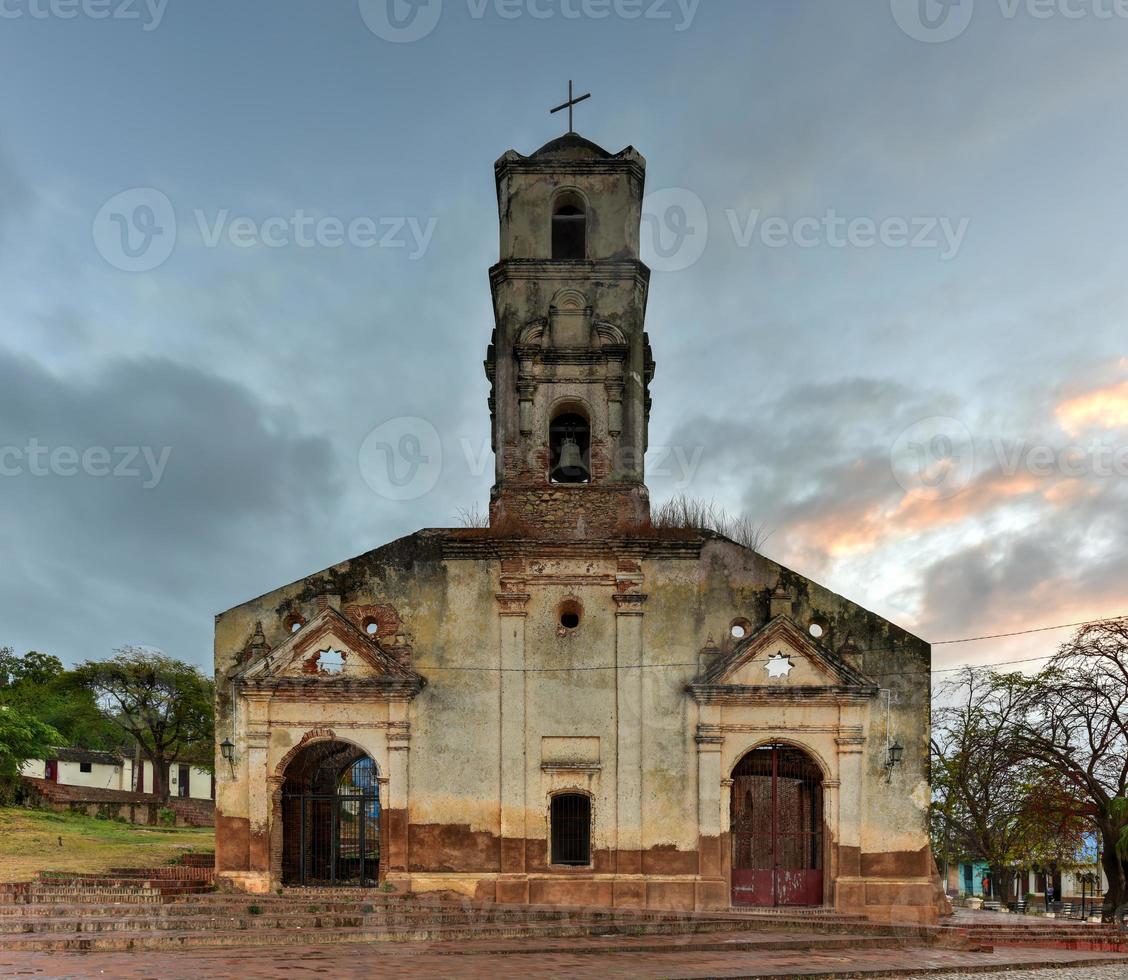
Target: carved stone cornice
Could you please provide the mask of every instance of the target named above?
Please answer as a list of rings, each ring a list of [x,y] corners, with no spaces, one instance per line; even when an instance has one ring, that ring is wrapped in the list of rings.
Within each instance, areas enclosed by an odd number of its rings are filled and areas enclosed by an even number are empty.
[[[516,259],[510,258],[497,263],[489,272],[491,287],[495,289],[501,283],[506,281],[530,279],[545,281],[573,282],[579,280],[627,281],[634,280],[639,287],[646,287],[650,279],[650,269],[640,261],[606,261],[578,260],[568,261],[537,259]]]
[[[864,735],[851,734],[853,735],[839,735],[835,740],[838,747],[838,751],[839,755],[855,754],[861,754],[864,750],[867,739]]]
[[[634,592],[617,592],[612,595],[617,608],[617,615],[624,616],[642,616],[644,612],[643,608],[648,598],[647,594]]]
[[[390,677],[351,679],[328,679],[321,677],[269,677],[254,681],[244,681],[241,691],[249,699],[253,694],[266,695],[274,700],[336,703],[370,703],[374,701],[412,701],[427,682],[421,677]]]
[[[527,604],[530,598],[530,594],[522,592],[499,592],[495,596],[499,606],[499,616],[519,617],[527,616]]]
[[[876,690],[829,687],[800,686],[792,687],[757,685],[729,685],[697,683],[686,685],[685,689],[697,704],[741,705],[790,703],[797,704],[812,703],[835,704],[866,703],[876,694]]]

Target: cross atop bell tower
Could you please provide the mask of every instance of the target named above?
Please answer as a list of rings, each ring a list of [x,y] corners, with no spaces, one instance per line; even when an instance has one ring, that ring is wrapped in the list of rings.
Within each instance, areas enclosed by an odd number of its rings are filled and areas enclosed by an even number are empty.
[[[490,405],[497,478],[491,496],[491,528],[521,534],[595,538],[625,532],[649,522],[649,507],[644,468],[653,362],[644,324],[650,270],[639,259],[639,236],[646,161],[630,146],[614,155],[572,131],[526,156],[510,150],[495,163],[500,229],[500,260],[490,271],[496,325],[484,365],[492,386]]]
[[[573,81],[569,79],[568,86],[568,100],[561,104],[550,110],[550,114],[554,114],[567,108],[568,112],[568,131],[570,135],[574,132],[573,119],[573,110],[574,106],[592,97],[590,92],[578,97],[573,97]]]

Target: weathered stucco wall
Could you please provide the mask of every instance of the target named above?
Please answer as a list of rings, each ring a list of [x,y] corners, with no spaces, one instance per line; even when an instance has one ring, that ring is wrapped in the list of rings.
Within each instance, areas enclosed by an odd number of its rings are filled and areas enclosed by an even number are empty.
[[[729,905],[726,780],[743,754],[760,743],[784,741],[806,748],[826,774],[826,902],[883,915],[902,905],[918,918],[934,916],[927,837],[928,646],[879,618],[750,551],[715,537],[570,546],[565,552],[543,543],[492,540],[486,532],[424,532],[235,608],[216,620],[217,739],[233,735],[237,765],[218,763],[217,845],[221,870],[242,873],[243,885],[274,887],[281,840],[270,802],[286,758],[310,731],[356,743],[375,759],[381,775],[387,840],[380,875],[406,888],[458,890],[466,894],[509,901],[711,907]],[[413,700],[366,703],[234,691],[226,675],[248,659],[257,621],[271,650],[283,646],[295,621],[309,622],[325,604],[349,615],[369,607],[393,608],[400,634],[380,637],[427,680]],[[846,654],[882,691],[860,699],[788,694],[831,683],[824,670],[795,648],[795,676],[755,703],[698,703],[686,689],[705,669],[733,653],[732,622],[744,620],[753,634],[772,620],[772,590],[788,592],[786,615],[803,631],[816,619],[824,631],[817,643],[832,661],[848,639],[862,652]],[[588,868],[554,867],[548,861],[548,807],[552,792],[580,791],[592,797],[592,864]],[[884,764],[889,737],[905,745],[904,762],[888,776]],[[559,610],[565,600],[581,611],[577,629],[561,628]],[[729,679],[736,684],[761,683],[755,661]]]

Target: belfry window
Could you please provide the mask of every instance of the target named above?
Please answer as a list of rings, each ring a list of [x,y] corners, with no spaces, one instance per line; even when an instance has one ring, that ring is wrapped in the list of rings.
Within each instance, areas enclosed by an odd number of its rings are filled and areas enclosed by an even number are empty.
[[[553,795],[551,802],[550,820],[551,836],[551,864],[582,866],[590,864],[591,801],[588,796],[576,793]]]
[[[557,416],[551,424],[549,436],[551,465],[550,472],[551,482],[561,484],[586,484],[591,482],[590,467],[590,425],[585,417],[575,412],[566,412]]]
[[[586,259],[586,233],[587,221],[585,211],[575,203],[559,203],[552,217],[552,258],[568,260]]]

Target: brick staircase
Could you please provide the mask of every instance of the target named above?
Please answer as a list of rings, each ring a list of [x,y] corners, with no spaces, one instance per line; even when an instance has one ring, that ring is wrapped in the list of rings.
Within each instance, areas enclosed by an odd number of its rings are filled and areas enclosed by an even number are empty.
[[[1023,922],[1023,917],[1016,915],[1014,923],[966,923],[941,927],[942,931],[961,934],[973,942],[998,946],[1015,946],[1128,953],[1128,936],[1112,924],[1089,924],[1060,921]]]
[[[822,908],[688,913],[640,910],[513,906],[476,902],[448,895],[415,895],[353,889],[287,889],[280,895],[252,896],[215,893],[212,854],[192,854],[171,867],[113,870],[95,874],[42,873],[35,882],[0,886],[0,951],[111,951],[352,943],[442,943],[448,953],[520,940],[520,952],[811,951],[833,954],[844,950],[938,947],[960,950],[988,950],[994,945],[1030,945],[1106,952],[1127,951],[1117,930],[1078,924],[962,923],[936,927],[885,925]]]
[[[452,953],[466,944],[525,940],[521,951],[574,952],[590,943],[592,952],[621,948],[633,951],[800,950],[890,949],[921,940],[919,933],[880,926],[824,909],[796,910],[796,914],[702,913],[496,905],[447,896],[422,896],[353,889],[287,889],[282,895],[250,896],[211,892],[213,873],[211,855],[189,855],[178,865],[154,869],[116,869],[103,874],[71,875],[44,874],[35,882],[0,887],[0,949],[9,951],[136,950],[367,942],[453,942],[445,948]]]
[[[210,892],[214,886],[214,853],[184,855],[178,864],[152,868],[113,868],[105,872],[79,873],[43,871],[33,882],[0,884],[0,905],[6,908],[36,907],[57,908],[81,907],[95,903],[109,905],[150,905],[170,902],[177,898]]]

